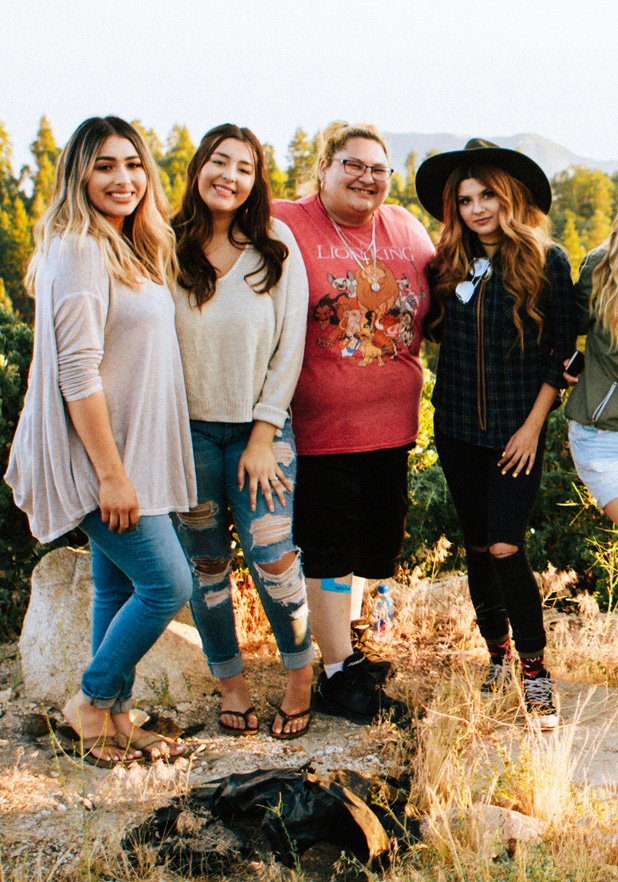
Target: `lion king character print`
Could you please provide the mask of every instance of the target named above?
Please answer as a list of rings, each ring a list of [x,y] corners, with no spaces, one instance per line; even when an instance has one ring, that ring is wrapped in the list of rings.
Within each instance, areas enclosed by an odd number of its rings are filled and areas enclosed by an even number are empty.
[[[331,289],[312,307],[311,318],[318,324],[317,345],[323,348],[336,347],[343,358],[354,360],[360,368],[375,362],[380,366],[397,357],[398,350],[409,348],[416,338],[413,319],[420,305],[428,297],[417,277],[419,291],[415,289],[409,277],[405,272],[399,280],[384,262],[378,260],[357,268],[355,273],[347,270],[337,277],[328,272],[327,279]]]

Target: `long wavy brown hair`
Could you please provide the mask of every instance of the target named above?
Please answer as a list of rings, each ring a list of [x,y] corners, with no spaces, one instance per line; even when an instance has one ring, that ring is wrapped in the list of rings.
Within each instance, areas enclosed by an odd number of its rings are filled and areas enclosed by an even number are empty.
[[[618,214],[613,221],[609,239],[602,245],[607,251],[593,272],[592,281],[591,310],[595,317],[605,328],[609,332],[612,346],[618,350]]]
[[[549,232],[550,223],[547,217],[535,203],[528,187],[505,171],[494,166],[474,165],[455,169],[448,178],[443,193],[444,215],[444,228],[431,264],[433,273],[432,292],[439,304],[441,313],[434,325],[442,320],[446,300],[458,283],[466,279],[471,261],[484,252],[477,235],[469,229],[460,217],[457,200],[459,187],[462,181],[473,178],[495,193],[500,203],[499,222],[504,237],[494,256],[492,262],[502,275],[504,287],[513,300],[513,320],[523,348],[523,326],[520,313],[522,309],[537,323],[540,338],[543,326],[543,317],[537,306],[547,286],[545,267],[548,248],[552,242]]]
[[[231,138],[248,144],[253,154],[255,166],[255,182],[247,200],[237,209],[227,237],[235,246],[242,247],[247,240],[261,255],[260,265],[244,279],[260,275],[251,285],[257,293],[267,293],[281,278],[283,264],[289,253],[285,244],[271,235],[271,192],[261,144],[250,129],[227,123],[209,130],[204,136],[187,169],[187,182],[180,209],[171,222],[177,238],[178,281],[194,298],[200,308],[214,296],[217,281],[216,270],[204,253],[203,247],[211,238],[213,229],[211,213],[199,194],[198,185],[199,173],[212,154],[224,140]]]

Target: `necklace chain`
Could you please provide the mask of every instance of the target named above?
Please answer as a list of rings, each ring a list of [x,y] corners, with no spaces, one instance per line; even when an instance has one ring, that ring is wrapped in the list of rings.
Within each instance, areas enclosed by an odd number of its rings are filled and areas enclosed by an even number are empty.
[[[329,219],[339,237],[363,272],[365,272],[369,263],[369,257],[366,256],[368,249],[371,249],[371,253],[373,257],[373,280],[371,287],[373,291],[379,291],[380,285],[376,279],[376,255],[375,224],[375,216],[372,214],[372,236],[368,248],[361,249],[364,256],[365,266],[356,254],[353,247],[344,235],[338,224],[327,214]]]

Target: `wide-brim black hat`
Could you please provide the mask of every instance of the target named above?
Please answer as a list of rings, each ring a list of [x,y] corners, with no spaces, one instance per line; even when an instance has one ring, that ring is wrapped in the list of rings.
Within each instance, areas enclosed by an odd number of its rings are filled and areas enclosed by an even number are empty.
[[[494,166],[507,172],[528,187],[535,203],[546,215],[550,211],[552,200],[552,192],[549,180],[539,165],[531,159],[520,152],[500,147],[486,140],[475,138],[468,141],[463,150],[437,154],[426,159],[419,168],[416,177],[416,189],[419,200],[424,208],[436,219],[443,221],[443,193],[448,178],[456,168],[483,165]]]

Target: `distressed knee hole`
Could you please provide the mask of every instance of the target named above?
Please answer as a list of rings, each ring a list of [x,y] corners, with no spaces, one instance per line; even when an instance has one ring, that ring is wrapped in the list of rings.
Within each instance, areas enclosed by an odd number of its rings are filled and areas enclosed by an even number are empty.
[[[268,572],[261,566],[256,563],[255,566],[262,580],[265,590],[274,601],[289,604],[302,604],[306,606],[306,584],[301,571],[299,554],[297,553],[291,565],[280,574],[273,574]]]
[[[251,525],[251,532],[255,545],[264,546],[272,544],[276,542],[281,541],[291,535],[291,527],[292,521],[290,515],[276,515],[268,514],[254,521]]]
[[[274,442],[272,447],[275,458],[277,462],[284,466],[288,466],[294,460],[295,456],[290,444],[286,442]]]
[[[179,513],[179,519],[183,525],[190,529],[201,530],[215,527],[217,522],[217,516],[219,512],[219,506],[215,501],[210,499],[199,503],[187,513]]]
[[[231,561],[224,558],[213,559],[209,558],[194,558],[192,561],[193,568],[199,587],[206,587],[219,584],[226,578],[231,568]]]
[[[491,546],[489,550],[492,556],[496,558],[503,558],[511,556],[518,552],[518,547],[507,543],[496,543]]]

